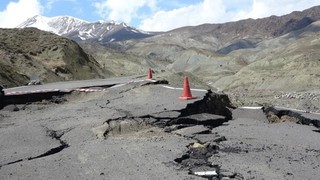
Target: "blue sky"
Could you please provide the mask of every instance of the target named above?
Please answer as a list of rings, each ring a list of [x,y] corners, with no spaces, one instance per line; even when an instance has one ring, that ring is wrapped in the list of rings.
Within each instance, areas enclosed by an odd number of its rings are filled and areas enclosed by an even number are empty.
[[[298,10],[303,10],[316,5],[320,5],[320,0],[264,0],[0,0],[0,27],[14,27],[26,20],[26,19],[35,15],[41,15],[49,17],[55,16],[68,15],[92,22],[100,20],[108,21],[113,20],[117,22],[123,22],[141,29],[151,31],[164,31],[184,26],[193,25],[197,25],[205,23],[219,23],[238,20],[248,18],[260,18],[275,15],[283,15]]]

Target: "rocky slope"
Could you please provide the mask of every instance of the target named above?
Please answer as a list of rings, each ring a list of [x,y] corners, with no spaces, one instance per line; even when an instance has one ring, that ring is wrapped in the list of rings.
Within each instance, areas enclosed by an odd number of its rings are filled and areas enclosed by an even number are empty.
[[[91,43],[85,42],[78,42],[81,47],[89,54],[92,55],[105,70],[111,72],[115,76],[133,75],[137,75],[146,74],[150,66],[154,71],[159,72],[164,71],[169,63],[158,61],[151,59],[124,52],[120,52],[111,48],[108,48],[98,43],[90,42]]]
[[[264,40],[274,38],[303,28],[320,19],[320,5],[301,12],[293,12],[287,15],[281,16],[275,16],[259,19],[248,19],[235,22],[231,22],[220,24],[205,24],[197,26],[185,27],[179,28],[144,40],[136,45],[137,47],[151,44],[172,45],[176,45],[186,49],[190,48],[203,49],[213,52],[218,52],[222,54],[227,54],[233,50],[250,48],[254,48],[256,44]]]
[[[109,74],[108,72],[104,72],[100,66],[94,58],[85,53],[79,45],[72,41],[56,35],[33,28],[26,28],[24,29],[0,29],[0,83],[7,87],[23,85],[29,82],[30,78],[38,77],[42,82],[50,82],[75,79],[86,79],[103,77]]]

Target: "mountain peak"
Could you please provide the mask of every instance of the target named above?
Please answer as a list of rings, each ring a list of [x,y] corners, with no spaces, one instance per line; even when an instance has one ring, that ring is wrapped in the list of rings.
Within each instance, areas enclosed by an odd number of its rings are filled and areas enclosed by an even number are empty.
[[[80,22],[90,23],[89,22],[78,18],[71,16],[65,15],[63,16],[58,16],[52,17],[52,19],[56,19],[57,21],[57,19],[64,20],[72,20]]]
[[[128,26],[126,23],[117,23],[113,20],[108,22],[102,21],[95,22],[93,23],[73,17],[69,16],[62,16],[48,17],[37,15],[28,19],[17,27],[18,28],[33,27],[60,35],[68,37],[74,40],[81,41],[90,39],[92,40],[96,40],[103,43],[109,43],[115,41],[125,40],[130,39],[136,39],[151,36],[151,34],[147,32],[141,31],[133,27]]]
[[[44,16],[38,15],[36,15],[32,17],[27,19],[27,20],[16,27],[17,28],[31,27],[35,27],[42,30],[56,33],[57,34],[53,28],[48,25],[48,23],[50,20],[50,18]]]
[[[52,32],[56,34],[61,35],[67,33],[68,33],[73,30],[73,29],[89,22],[74,17],[68,16],[44,17],[46,16],[37,15],[27,19],[27,20],[16,27],[17,28],[33,27],[37,28],[41,30]]]

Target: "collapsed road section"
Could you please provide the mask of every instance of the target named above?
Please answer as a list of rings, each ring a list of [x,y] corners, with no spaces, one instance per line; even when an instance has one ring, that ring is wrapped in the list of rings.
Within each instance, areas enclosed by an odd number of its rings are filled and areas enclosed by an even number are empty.
[[[195,124],[202,124],[206,126],[217,126],[233,118],[230,109],[234,108],[231,104],[227,96],[222,94],[216,94],[210,91],[201,90],[192,92],[198,97],[188,101],[177,99],[181,93],[181,90],[176,90],[159,86],[159,82],[163,82],[167,83],[167,81],[156,81],[152,83],[149,82],[133,83],[125,87],[114,89],[113,90],[118,91],[121,96],[109,98],[103,108],[113,109],[123,115],[119,117],[115,117],[108,119],[100,126],[95,129],[99,131],[97,136],[106,138],[110,134],[121,134],[121,131],[126,132],[130,129],[136,130],[140,127],[156,126],[162,128],[168,127],[181,121],[185,122],[183,127],[187,126],[188,122],[194,121],[193,123],[189,123],[189,127]],[[122,107],[125,102],[126,107]],[[199,116],[191,116],[197,114]],[[177,125],[175,128],[179,128]]]
[[[312,113],[295,109],[285,108],[283,107],[272,106],[268,107],[265,107],[264,110],[270,122],[274,122],[289,121],[295,122],[299,124],[306,125],[313,125],[316,127],[320,128],[320,114],[318,113]]]
[[[198,98],[185,101],[178,98],[183,94],[181,89],[164,87],[152,81],[141,80],[114,86],[103,91],[92,92],[88,91],[76,91],[53,98],[34,103],[30,102],[18,106],[9,105],[0,110],[0,165],[1,163],[0,179],[57,179],[199,179],[203,178],[212,179],[314,179],[318,177],[320,157],[318,138],[319,134],[315,126],[302,126],[295,123],[270,123],[261,109],[250,110],[244,109],[233,110],[227,96],[203,90],[199,91],[191,89],[192,95]]]
[[[54,96],[59,96],[73,92],[71,91],[89,92],[93,92],[106,91],[104,90],[113,86],[123,84],[127,84],[136,81],[141,76],[131,76],[129,77],[123,77],[104,79],[99,79],[76,81],[70,81],[51,83],[37,85],[23,86],[5,89],[3,89],[1,85],[0,94],[0,109],[5,106],[9,104],[23,104],[29,102],[34,102],[39,101],[43,99],[49,99]]]
[[[203,141],[212,129],[231,119],[231,111],[226,105],[228,101],[220,95],[207,91],[190,91],[198,98],[187,101],[180,100],[181,90],[165,88],[155,82],[153,85],[150,80],[129,83],[97,92],[74,91],[48,100],[34,103],[28,100],[17,112],[7,106],[0,111],[0,135],[1,151],[0,158],[2,166],[0,173],[1,179],[16,179],[21,176],[27,179],[82,179],[143,179],[147,178],[156,179],[163,178],[172,179],[191,178],[186,170],[177,171],[175,167],[165,164],[174,160],[187,149],[186,144],[190,144],[193,140],[188,137],[190,133]],[[43,126],[50,130],[45,130]]]

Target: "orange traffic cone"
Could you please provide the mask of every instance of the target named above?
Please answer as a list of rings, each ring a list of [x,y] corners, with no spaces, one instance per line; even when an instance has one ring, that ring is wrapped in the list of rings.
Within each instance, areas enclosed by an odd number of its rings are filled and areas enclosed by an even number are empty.
[[[184,100],[194,99],[197,97],[192,97],[191,91],[189,85],[188,77],[185,77],[184,79],[184,83],[182,96],[179,97],[179,99]]]
[[[148,70],[148,79],[151,80],[152,80],[152,71],[150,67]]]

